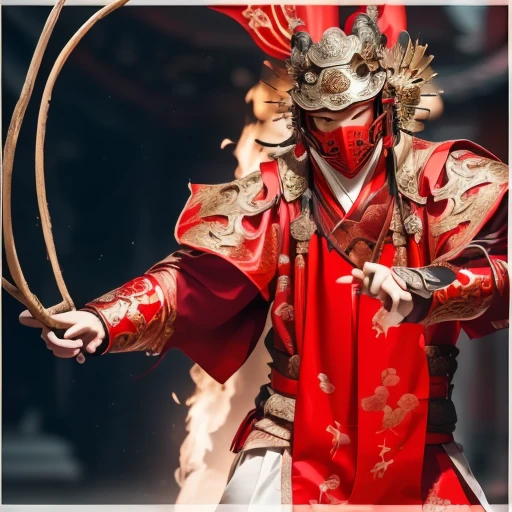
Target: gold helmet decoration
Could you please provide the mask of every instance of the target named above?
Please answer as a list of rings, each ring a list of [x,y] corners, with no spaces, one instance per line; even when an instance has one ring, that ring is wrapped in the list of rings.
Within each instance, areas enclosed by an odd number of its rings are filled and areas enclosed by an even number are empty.
[[[334,27],[325,31],[320,41],[309,46],[305,53],[293,47],[287,70],[295,78],[295,86],[290,92],[292,99],[300,108],[310,111],[324,108],[334,111],[339,111],[355,103],[374,98],[382,89],[386,80],[386,72],[380,68],[378,59],[381,55],[382,37],[376,23],[377,8],[369,8],[366,14],[361,14],[356,17],[351,34],[347,36],[340,28]]]
[[[299,32],[294,35],[295,40],[290,57],[286,64],[288,73],[294,81],[294,86],[288,91],[294,103],[303,110],[310,111],[325,109],[338,112],[353,104],[374,98],[381,92],[383,99],[393,99],[397,128],[409,132],[421,131],[423,124],[414,120],[414,115],[423,95],[436,95],[442,92],[435,89],[430,82],[436,75],[431,68],[432,56],[426,56],[427,45],[412,42],[408,32],[402,32],[392,49],[385,48],[385,37],[381,35],[377,25],[378,12],[376,6],[369,6],[367,11],[356,16],[351,34],[347,35],[338,27],[327,29],[318,43],[314,43],[306,32]]]
[[[426,54],[428,45],[420,45],[418,41],[412,42],[410,36],[407,32],[402,32],[392,49],[383,48],[383,54],[380,64],[387,74],[387,79],[384,93],[385,97],[394,99],[396,110],[396,117],[399,129],[409,132],[417,132],[423,130],[423,123],[415,120],[414,115],[422,96],[435,96],[441,93],[430,81],[437,75],[430,66],[434,57]]]

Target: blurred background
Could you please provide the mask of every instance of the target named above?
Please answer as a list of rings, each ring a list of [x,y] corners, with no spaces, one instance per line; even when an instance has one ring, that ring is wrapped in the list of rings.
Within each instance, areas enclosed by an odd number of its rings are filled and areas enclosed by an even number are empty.
[[[57,82],[48,120],[46,162],[48,196],[58,254],[65,278],[77,307],[136,276],[177,248],[173,233],[175,222],[189,194],[187,182],[208,183],[231,181],[237,164],[232,145],[220,150],[224,137],[236,142],[246,123],[253,121],[252,105],[246,103],[246,92],[257,84],[264,55],[236,22],[205,7],[126,7],[97,24],[72,55]],[[141,354],[113,355],[89,360],[83,365],[51,356],[36,332],[20,326],[16,319],[23,308],[6,294],[2,295],[2,420],[2,503],[75,504],[144,504],[175,503],[180,490],[175,477],[188,411],[184,401],[194,393],[196,385],[189,374],[193,362],[175,350],[151,373],[138,380],[156,361]],[[507,6],[420,6],[407,8],[409,33],[428,43],[443,94],[444,112],[437,120],[430,121],[421,137],[435,141],[466,137],[482,145],[506,162],[508,158],[508,101]],[[455,439],[464,444],[466,456],[491,503],[508,503],[508,330],[480,341],[462,339],[454,394],[459,420]],[[95,8],[67,7],[63,11],[46,53],[18,145],[13,186],[14,231],[24,273],[35,294],[49,307],[59,301],[40,230],[34,183],[34,139],[39,101],[48,72],[61,48]],[[2,7],[2,105],[3,141],[34,49],[50,8],[44,7]],[[234,429],[222,435],[221,450],[227,452]],[[355,9],[343,6],[342,21]],[[253,404],[238,403],[243,415]],[[262,382],[254,382],[255,394]]]

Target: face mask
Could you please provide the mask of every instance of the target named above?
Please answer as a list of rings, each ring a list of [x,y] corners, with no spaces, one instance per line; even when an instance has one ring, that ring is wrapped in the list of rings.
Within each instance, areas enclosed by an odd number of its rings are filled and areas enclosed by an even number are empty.
[[[370,119],[365,125],[353,126],[341,126],[333,131],[326,133],[317,128],[312,117],[306,112],[306,122],[307,130],[309,135],[308,140],[330,166],[348,178],[354,177],[362,168],[370,155],[375,143],[372,136],[370,138],[370,132],[374,133],[374,121]]]

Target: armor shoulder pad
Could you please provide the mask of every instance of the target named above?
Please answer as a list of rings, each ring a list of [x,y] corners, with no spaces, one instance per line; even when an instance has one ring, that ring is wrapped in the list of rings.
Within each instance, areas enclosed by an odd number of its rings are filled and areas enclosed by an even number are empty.
[[[261,165],[263,169],[226,184],[218,185],[191,185],[191,195],[177,223],[175,234],[178,243],[196,250],[218,255],[231,262],[253,281],[264,296],[267,295],[267,287],[275,273],[277,265],[279,225],[275,217],[275,210],[280,194],[279,185],[276,178],[276,162]]]

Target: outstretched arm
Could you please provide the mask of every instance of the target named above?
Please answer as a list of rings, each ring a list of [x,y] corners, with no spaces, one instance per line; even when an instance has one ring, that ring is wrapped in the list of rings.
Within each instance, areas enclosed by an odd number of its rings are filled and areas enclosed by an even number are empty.
[[[54,333],[44,329],[42,337],[57,357],[75,357],[84,345],[86,352],[98,354],[141,351],[151,354],[162,354],[171,348],[179,348],[219,381],[224,381],[242,364],[251,352],[264,327],[268,306],[255,285],[239,270],[221,257],[196,251],[181,251],[170,256],[153,267],[141,276],[89,303],[82,310],[59,315],[60,319],[71,324],[61,340]],[[20,319],[26,326],[42,327],[24,312]]]

